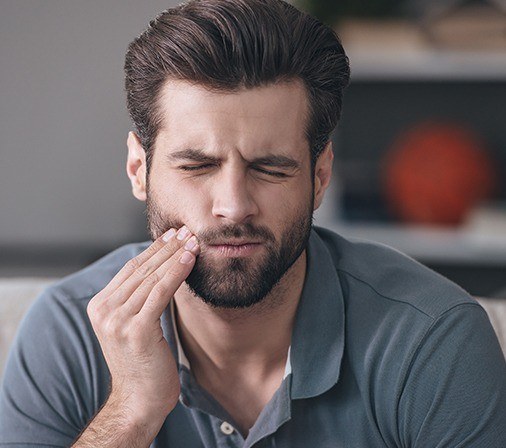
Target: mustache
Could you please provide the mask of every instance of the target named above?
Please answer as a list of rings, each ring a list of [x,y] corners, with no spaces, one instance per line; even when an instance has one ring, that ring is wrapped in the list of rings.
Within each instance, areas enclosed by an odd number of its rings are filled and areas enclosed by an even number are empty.
[[[211,245],[218,241],[225,239],[249,239],[260,240],[266,242],[275,242],[275,237],[271,231],[265,226],[256,226],[250,223],[244,223],[237,225],[228,225],[217,228],[212,228],[203,230],[195,234],[201,244]],[[181,222],[174,222],[167,226],[167,231],[170,227],[179,228],[184,224]]]
[[[205,244],[212,244],[218,241],[229,238],[261,240],[265,242],[274,242],[275,240],[274,236],[270,230],[265,227],[259,227],[246,223],[246,224],[227,226],[222,227],[218,229],[209,229],[203,231],[196,237]]]

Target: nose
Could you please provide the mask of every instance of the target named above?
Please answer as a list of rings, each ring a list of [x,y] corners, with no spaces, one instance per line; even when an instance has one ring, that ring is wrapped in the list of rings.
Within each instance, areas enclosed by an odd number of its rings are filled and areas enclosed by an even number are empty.
[[[242,168],[236,167],[230,167],[227,170],[223,169],[222,174],[216,178],[216,184],[213,189],[214,196],[212,212],[214,216],[223,220],[227,220],[229,224],[246,222],[254,216],[258,214],[258,208],[251,191],[252,186],[248,180],[247,175]]]

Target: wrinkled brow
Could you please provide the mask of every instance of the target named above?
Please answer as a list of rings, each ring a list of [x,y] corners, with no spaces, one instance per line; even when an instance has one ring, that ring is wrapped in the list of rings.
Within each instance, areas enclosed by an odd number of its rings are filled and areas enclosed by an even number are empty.
[[[166,156],[168,160],[173,162],[180,161],[207,162],[211,162],[215,163],[220,162],[221,159],[205,154],[204,150],[188,148],[171,153]],[[274,154],[256,158],[250,161],[250,164],[283,168],[294,168],[296,169],[300,168],[300,163],[296,160],[286,156]]]

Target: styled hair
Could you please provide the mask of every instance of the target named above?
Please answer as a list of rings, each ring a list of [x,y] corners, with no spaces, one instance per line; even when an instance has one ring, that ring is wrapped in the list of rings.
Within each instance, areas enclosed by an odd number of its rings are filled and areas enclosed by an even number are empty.
[[[282,0],[190,0],[176,7],[167,9],[150,22],[148,28],[129,45],[126,55],[124,68],[128,110],[146,154],[148,172],[151,164],[152,151],[163,117],[159,102],[161,88],[168,79],[184,80],[206,87],[213,91],[233,92],[245,88],[259,87],[285,81],[302,80],[307,92],[309,107],[305,133],[311,153],[311,162],[313,167],[340,119],[343,93],[349,82],[350,71],[348,59],[336,33],[318,20]]]

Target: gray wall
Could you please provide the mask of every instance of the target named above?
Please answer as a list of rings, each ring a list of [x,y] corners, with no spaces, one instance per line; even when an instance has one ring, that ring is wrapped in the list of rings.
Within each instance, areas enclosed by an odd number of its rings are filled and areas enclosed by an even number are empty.
[[[123,243],[148,239],[143,203],[132,197],[130,184],[125,171],[127,134],[132,128],[126,109],[123,88],[123,64],[127,45],[143,31],[151,19],[164,9],[179,4],[177,0],[0,0],[0,277],[30,275],[61,275],[73,272]]]
[[[136,237],[141,240],[145,235],[144,204],[133,198],[125,171],[127,132],[131,129],[123,92],[123,60],[127,45],[143,30],[151,18],[177,1],[163,0],[1,0],[0,16],[0,249],[4,257],[15,248],[66,246],[111,247]]]

